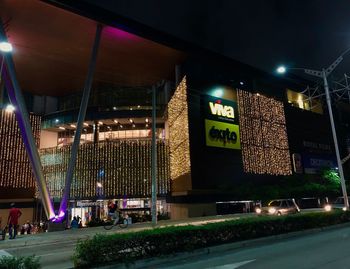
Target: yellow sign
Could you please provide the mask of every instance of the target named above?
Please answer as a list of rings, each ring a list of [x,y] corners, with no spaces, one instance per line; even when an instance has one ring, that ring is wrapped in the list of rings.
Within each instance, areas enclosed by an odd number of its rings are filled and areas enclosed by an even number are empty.
[[[205,119],[206,142],[206,146],[217,147],[227,148],[234,149],[240,149],[239,125],[238,125]]]

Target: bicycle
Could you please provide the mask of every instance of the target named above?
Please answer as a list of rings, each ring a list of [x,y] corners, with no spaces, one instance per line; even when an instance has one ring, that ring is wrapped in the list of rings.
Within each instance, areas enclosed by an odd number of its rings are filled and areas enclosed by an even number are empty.
[[[112,217],[112,223],[106,222],[104,225],[104,229],[109,230],[111,230],[114,226],[118,226],[123,229],[128,227],[128,219],[123,216],[119,216],[119,214],[114,214],[110,217]]]

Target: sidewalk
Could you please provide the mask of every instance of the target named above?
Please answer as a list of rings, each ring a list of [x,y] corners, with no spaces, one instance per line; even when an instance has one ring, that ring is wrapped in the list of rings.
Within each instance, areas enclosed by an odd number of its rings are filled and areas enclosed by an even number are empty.
[[[26,235],[20,235],[14,240],[9,240],[7,235],[6,240],[0,242],[0,249],[10,249],[27,246],[42,245],[51,245],[56,243],[69,242],[74,243],[80,239],[86,239],[95,235],[96,234],[107,234],[116,233],[135,232],[154,228],[151,223],[147,222],[148,223],[136,223],[131,225],[125,229],[121,229],[116,227],[109,231],[106,230],[102,227],[97,227],[85,228],[74,230],[69,230],[45,233]],[[167,220],[159,221],[155,227],[157,228],[169,226],[200,225],[207,223],[220,222],[224,221],[244,218],[255,217],[255,214],[251,213],[249,214],[238,214],[219,216],[200,217],[182,220]]]

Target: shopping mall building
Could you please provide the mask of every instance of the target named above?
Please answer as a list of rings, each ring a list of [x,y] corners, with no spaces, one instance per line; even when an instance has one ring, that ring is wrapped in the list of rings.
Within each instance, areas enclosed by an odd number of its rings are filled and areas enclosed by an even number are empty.
[[[160,214],[167,215],[174,219],[217,214],[221,203],[250,199],[253,197],[240,197],[234,190],[243,183],[268,184],[289,175],[297,174],[302,177],[317,173],[321,167],[336,168],[336,164],[328,114],[321,99],[310,98],[306,90],[309,82],[299,79],[278,77],[180,40],[136,22],[119,16],[111,7],[96,1],[28,1],[13,0],[0,2],[0,15],[8,37],[14,48],[12,53],[18,82],[24,94],[34,136],[39,152],[42,169],[50,199],[57,211],[65,189],[65,181],[86,78],[97,25],[103,24],[89,101],[83,125],[69,197],[69,214],[82,216],[84,223],[94,217],[105,217],[107,210],[107,204],[110,199],[118,201],[120,208],[128,213],[149,214],[151,206],[152,91],[156,90],[156,129],[157,209]],[[23,140],[23,136],[14,112],[7,108],[9,91],[2,79],[1,90],[0,147],[0,215],[5,216],[10,202],[15,201],[23,210],[26,219],[44,219],[46,212],[42,209],[41,196]],[[348,122],[349,105],[341,101],[336,108],[336,113],[342,157],[347,154]]]

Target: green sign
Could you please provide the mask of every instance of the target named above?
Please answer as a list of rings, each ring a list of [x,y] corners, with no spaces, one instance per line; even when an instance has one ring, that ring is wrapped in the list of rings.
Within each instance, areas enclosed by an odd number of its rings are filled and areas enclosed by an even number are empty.
[[[216,121],[205,119],[206,142],[207,146],[215,147],[219,147],[231,149],[240,149],[239,125],[223,122]]]

